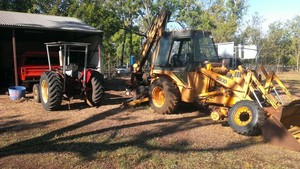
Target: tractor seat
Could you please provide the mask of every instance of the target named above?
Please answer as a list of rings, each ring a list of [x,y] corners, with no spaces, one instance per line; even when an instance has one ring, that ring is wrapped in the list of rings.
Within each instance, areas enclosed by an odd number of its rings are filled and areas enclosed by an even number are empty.
[[[81,72],[78,71],[79,69],[77,64],[71,63],[70,64],[66,66],[66,74],[71,77],[79,78],[81,76]]]
[[[182,62],[177,54],[174,54],[171,60],[171,66],[174,67],[182,67]]]

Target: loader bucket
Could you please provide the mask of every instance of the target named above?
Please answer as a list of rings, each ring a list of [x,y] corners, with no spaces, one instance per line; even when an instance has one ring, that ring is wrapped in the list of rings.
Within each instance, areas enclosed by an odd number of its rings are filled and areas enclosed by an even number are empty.
[[[300,100],[296,100],[291,102],[291,103],[287,105],[282,107],[275,112],[267,119],[262,128],[262,134],[265,141],[270,143],[274,145],[280,146],[294,151],[300,151]]]

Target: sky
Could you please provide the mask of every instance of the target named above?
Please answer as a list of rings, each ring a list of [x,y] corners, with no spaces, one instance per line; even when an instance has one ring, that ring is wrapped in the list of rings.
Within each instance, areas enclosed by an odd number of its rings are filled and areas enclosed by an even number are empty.
[[[300,16],[300,0],[248,0],[248,5],[249,5],[248,9],[247,14],[244,19],[247,20],[251,19],[251,17],[256,13],[254,12],[258,12],[260,16],[262,16],[265,21],[263,25],[263,29],[264,31],[268,30],[268,25],[278,20],[283,21],[283,22],[294,17],[298,15]]]

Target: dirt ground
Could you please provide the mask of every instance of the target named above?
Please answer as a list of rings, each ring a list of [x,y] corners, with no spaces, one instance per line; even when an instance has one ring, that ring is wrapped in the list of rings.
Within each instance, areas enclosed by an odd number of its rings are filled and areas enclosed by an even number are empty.
[[[26,93],[26,98],[16,101],[11,101],[8,95],[0,95],[0,168],[230,168],[300,168],[300,153],[277,147],[264,143],[262,136],[248,137],[237,134],[224,122],[213,122],[207,114],[206,110],[200,110],[189,104],[182,104],[176,114],[168,115],[155,114],[150,107],[146,104],[131,108],[121,108],[122,102],[129,98],[124,95],[125,82],[120,80],[107,81],[105,99],[100,107],[88,107],[82,100],[74,99],[70,103],[64,100],[61,111],[48,112],[44,111],[41,104],[33,102],[31,93]]]

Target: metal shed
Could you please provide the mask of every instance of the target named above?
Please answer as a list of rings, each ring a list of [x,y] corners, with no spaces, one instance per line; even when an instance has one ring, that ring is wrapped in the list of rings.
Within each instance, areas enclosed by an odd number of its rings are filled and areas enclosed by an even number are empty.
[[[45,51],[44,43],[48,42],[61,41],[83,42],[90,43],[89,50],[89,63],[91,67],[93,67],[101,72],[101,62],[103,55],[101,48],[102,31],[88,25],[76,18],[46,15],[15,12],[4,11],[0,11],[0,72],[0,87],[6,87],[10,85],[18,85],[18,78],[17,67],[18,61],[24,52],[29,51]]]

